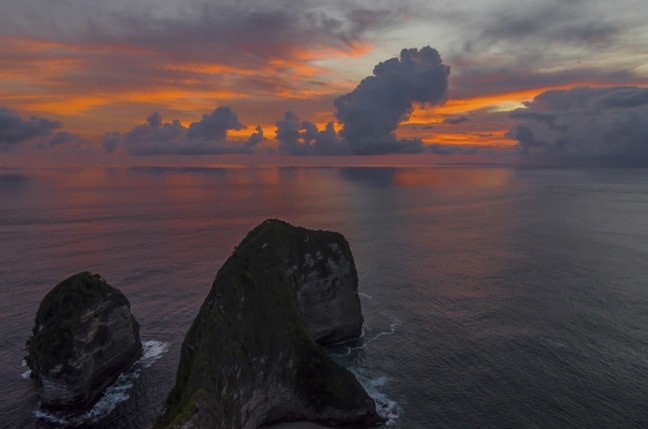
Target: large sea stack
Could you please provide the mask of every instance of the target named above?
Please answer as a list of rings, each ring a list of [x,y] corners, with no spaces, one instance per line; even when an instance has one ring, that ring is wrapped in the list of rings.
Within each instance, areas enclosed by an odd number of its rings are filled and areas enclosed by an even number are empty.
[[[27,362],[39,388],[42,407],[60,409],[82,409],[91,406],[98,398],[105,388],[113,382],[123,370],[128,369],[141,355],[142,347],[139,335],[139,326],[130,311],[130,304],[121,292],[107,284],[99,275],[82,272],[63,281],[48,293],[40,304],[36,317],[33,335],[29,340]]]
[[[347,338],[359,334],[362,321],[357,293],[357,277],[346,239],[338,233],[306,230],[277,220],[267,220],[250,232],[219,271],[209,293],[183,342],[176,384],[168,396],[165,413],[156,424],[156,428],[255,429],[267,423],[304,420],[335,426],[354,425],[365,427],[383,423],[375,409],[375,404],[350,372],[332,361],[324,349],[314,339],[308,324],[318,337],[326,340]],[[342,303],[343,310],[354,314],[342,314],[334,308],[342,299],[350,299],[354,303]],[[309,313],[304,316],[299,304]],[[349,287],[347,279],[356,284]],[[312,291],[313,286],[324,290]],[[313,310],[321,304],[321,310]]]

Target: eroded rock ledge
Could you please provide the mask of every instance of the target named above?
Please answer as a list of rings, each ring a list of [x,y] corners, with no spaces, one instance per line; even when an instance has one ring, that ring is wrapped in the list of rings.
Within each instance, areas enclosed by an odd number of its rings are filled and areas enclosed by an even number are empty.
[[[383,423],[375,409],[375,404],[350,372],[334,363],[323,348],[315,342],[309,330],[309,324],[316,336],[326,341],[342,340],[359,334],[362,322],[357,294],[357,275],[346,240],[340,234],[294,227],[279,220],[267,220],[250,232],[219,271],[209,293],[183,342],[176,383],[167,400],[165,413],[156,424],[157,428],[193,428],[254,429],[271,422],[306,420],[331,426],[358,425],[364,427]],[[306,318],[300,309],[300,304],[305,309]]]
[[[107,386],[111,384],[123,370],[128,369],[141,355],[142,347],[139,335],[139,326],[130,311],[130,304],[121,292],[107,284],[99,275],[82,272],[62,281],[46,295],[38,309],[32,336],[28,341],[28,355],[26,359],[39,389],[42,407],[51,409],[86,408],[92,405]]]

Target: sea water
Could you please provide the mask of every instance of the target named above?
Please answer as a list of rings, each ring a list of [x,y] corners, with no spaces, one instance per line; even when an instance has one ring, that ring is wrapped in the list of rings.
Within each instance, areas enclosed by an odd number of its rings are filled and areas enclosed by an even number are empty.
[[[365,322],[362,340],[330,349],[333,357],[350,368],[374,398],[392,428],[613,427],[648,427],[648,221],[648,174],[647,170],[478,168],[474,167],[384,168],[354,167],[172,168],[135,168],[59,170],[0,170],[0,427],[14,428],[75,426],[85,428],[148,428],[161,412],[167,394],[173,384],[182,340],[207,293],[218,269],[247,232],[266,218],[280,218],[305,227],[341,231],[349,241],[359,273],[360,294]],[[98,273],[127,296],[141,327],[145,356],[108,391],[97,408],[82,416],[51,416],[38,411],[38,397],[22,361],[39,302],[52,287],[74,273],[85,270]]]

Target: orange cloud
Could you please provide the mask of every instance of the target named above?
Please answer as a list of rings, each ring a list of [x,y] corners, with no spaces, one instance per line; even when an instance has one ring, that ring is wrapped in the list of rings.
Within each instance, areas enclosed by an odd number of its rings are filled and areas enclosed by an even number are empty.
[[[506,137],[509,127],[510,121],[505,113],[517,108],[522,107],[524,102],[530,101],[542,93],[549,90],[568,89],[577,86],[588,86],[597,87],[614,86],[613,84],[592,81],[527,89],[502,93],[487,94],[474,97],[451,99],[444,104],[431,108],[415,105],[409,119],[401,124],[397,132],[398,136],[402,138],[420,138],[425,144],[470,145],[505,146],[517,145],[517,142]],[[444,120],[457,117],[461,115],[467,115],[471,120],[455,125],[446,124]],[[498,117],[494,116],[499,112],[503,113]]]
[[[0,96],[11,108],[24,114],[38,114],[62,121],[67,129],[75,132],[100,134],[112,130],[124,130],[141,121],[143,110],[149,114],[153,111],[169,112],[182,121],[191,122],[220,104],[233,106],[243,120],[271,124],[283,113],[267,106],[263,112],[253,108],[254,103],[266,106],[285,104],[285,100],[293,100],[295,105],[288,108],[299,111],[301,105],[349,91],[353,83],[339,81],[333,71],[315,64],[316,60],[330,56],[362,56],[372,48],[367,44],[359,44],[342,49],[326,48],[317,50],[291,46],[279,49],[280,53],[252,66],[239,59],[234,59],[230,62],[205,62],[174,60],[160,53],[134,46],[111,43],[90,46],[56,42],[33,38],[4,37],[0,37]],[[248,120],[248,112],[236,105],[249,106],[252,118]],[[131,120],[125,123],[119,121],[130,116]],[[99,130],[98,125],[109,128]],[[100,115],[110,113],[110,117]]]

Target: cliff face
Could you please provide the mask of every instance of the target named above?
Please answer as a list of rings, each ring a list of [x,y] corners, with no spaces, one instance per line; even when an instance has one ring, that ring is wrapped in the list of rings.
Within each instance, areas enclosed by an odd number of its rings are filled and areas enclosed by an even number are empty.
[[[297,293],[299,305],[305,317],[309,329],[314,339],[321,344],[331,344],[360,337],[363,321],[358,293],[358,278],[354,260],[347,241],[337,232],[310,230],[275,221],[278,229],[283,229],[282,235],[289,237],[277,251],[281,251],[281,258],[287,268],[287,273]],[[269,235],[263,239],[272,240],[272,231],[267,227],[259,232]]]
[[[299,304],[309,308],[316,305],[318,300],[325,301],[325,293],[311,291],[312,285],[325,285],[334,302],[344,277],[356,278],[350,253],[344,254],[348,246],[341,234],[309,231],[275,220],[268,220],[250,232],[219,271],[211,289],[183,343],[176,384],[168,396],[165,415],[158,420],[156,427],[254,429],[263,424],[278,421],[307,420],[334,426],[356,424],[368,426],[382,422],[375,410],[375,405],[351,373],[333,362],[322,347],[314,341]],[[331,339],[335,330],[326,325],[331,318],[318,315],[311,324]],[[345,337],[359,329],[357,315],[339,324]]]
[[[142,349],[138,324],[130,312],[130,304],[121,292],[107,284],[100,276],[84,272],[66,279],[49,292],[40,304],[36,317],[33,335],[29,340],[27,361],[40,392],[42,406],[46,408],[84,408],[93,404],[105,388],[113,382],[121,371],[129,368],[139,357]]]

